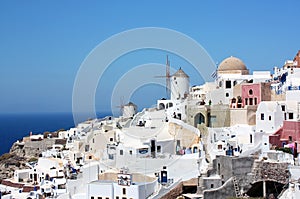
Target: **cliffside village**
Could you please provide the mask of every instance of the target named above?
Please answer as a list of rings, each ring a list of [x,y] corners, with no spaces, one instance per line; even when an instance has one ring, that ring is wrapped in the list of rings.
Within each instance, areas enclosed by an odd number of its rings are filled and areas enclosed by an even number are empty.
[[[42,134],[32,134],[14,143],[6,159],[2,156],[0,165],[2,180],[0,185],[1,199],[30,199],[47,198],[70,199],[94,199],[197,198],[201,199],[262,197],[275,198],[300,198],[300,169],[299,165],[300,139],[300,50],[294,58],[283,63],[281,67],[274,67],[272,71],[253,71],[251,75],[249,70],[240,58],[228,57],[218,65],[214,81],[191,87],[189,77],[182,68],[170,76],[170,98],[157,100],[156,108],[146,108],[138,113],[136,104],[130,102],[122,107],[122,116],[88,120],[71,129]]]

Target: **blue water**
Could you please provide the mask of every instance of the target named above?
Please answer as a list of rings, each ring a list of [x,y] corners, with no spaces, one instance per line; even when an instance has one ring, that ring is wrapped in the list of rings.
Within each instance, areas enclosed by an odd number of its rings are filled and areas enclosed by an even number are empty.
[[[15,141],[20,140],[25,136],[28,136],[31,132],[34,134],[42,133],[47,131],[52,132],[61,129],[68,129],[75,126],[74,124],[73,117],[72,113],[24,113],[20,114],[16,113],[17,114],[0,114],[0,155],[7,153],[12,145]],[[108,114],[97,114],[97,118],[102,118]]]

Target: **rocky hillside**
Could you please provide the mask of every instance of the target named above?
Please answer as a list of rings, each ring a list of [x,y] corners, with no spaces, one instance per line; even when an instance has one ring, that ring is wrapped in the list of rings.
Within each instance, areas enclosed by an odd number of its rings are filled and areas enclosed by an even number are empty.
[[[15,153],[6,153],[1,156],[0,157],[0,181],[7,178],[12,178],[15,170],[28,168],[26,165],[26,163],[30,160],[25,157]]]
[[[44,135],[44,138],[45,139],[36,140],[34,141],[29,139],[29,137],[23,139],[23,142],[15,142],[12,146],[9,153],[6,153],[1,156],[0,157],[0,182],[4,179],[13,177],[14,171],[19,169],[23,169],[30,168],[26,166],[26,163],[34,161],[36,161],[43,151],[45,151],[54,144],[60,144],[65,145],[66,141],[66,140],[62,139],[54,138],[49,139],[45,138],[48,135]]]

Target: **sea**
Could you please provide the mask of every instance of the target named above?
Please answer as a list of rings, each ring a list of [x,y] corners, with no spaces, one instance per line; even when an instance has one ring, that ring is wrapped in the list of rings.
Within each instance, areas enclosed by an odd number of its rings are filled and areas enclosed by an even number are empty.
[[[78,124],[74,124],[73,117],[72,113],[10,113],[6,114],[2,113],[0,116],[0,155],[9,152],[10,148],[11,148],[12,144],[18,140],[22,140],[23,136],[29,136],[31,131],[33,135],[38,134],[46,132],[53,132],[62,129],[68,130],[68,129],[77,125]],[[102,118],[106,116],[111,115],[110,113],[97,113],[97,118]]]

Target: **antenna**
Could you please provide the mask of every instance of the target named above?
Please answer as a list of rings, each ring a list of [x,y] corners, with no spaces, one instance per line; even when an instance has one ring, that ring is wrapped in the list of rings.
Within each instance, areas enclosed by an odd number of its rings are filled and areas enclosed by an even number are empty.
[[[166,57],[166,75],[164,76],[154,76],[157,78],[165,78],[166,80],[166,95],[167,99],[170,99],[170,88],[171,90],[170,85],[171,85],[170,80],[171,77],[170,72],[170,62],[168,58],[168,54]]]

